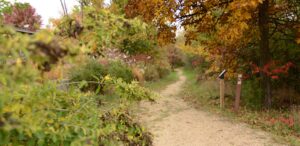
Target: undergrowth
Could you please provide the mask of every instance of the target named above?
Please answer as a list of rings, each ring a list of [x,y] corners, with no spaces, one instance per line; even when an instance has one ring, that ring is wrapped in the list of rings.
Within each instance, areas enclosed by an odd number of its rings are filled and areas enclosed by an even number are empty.
[[[237,121],[246,123],[254,127],[259,128],[272,133],[275,134],[275,140],[279,142],[285,141],[292,145],[300,145],[299,111],[291,110],[279,110],[273,109],[267,110],[248,107],[247,104],[244,104],[242,99],[241,107],[239,113],[233,113],[233,106],[234,102],[233,98],[234,96],[233,87],[229,86],[227,81],[226,88],[226,92],[225,96],[226,100],[225,107],[224,109],[220,109],[219,104],[219,85],[217,79],[213,80],[202,80],[198,82],[195,79],[197,76],[195,72],[190,69],[185,69],[183,74],[187,77],[187,81],[181,94],[182,97],[189,102],[193,103],[196,108],[199,108],[207,111],[225,116]]]
[[[146,99],[152,100],[154,95],[149,91],[141,87],[136,83],[129,84],[119,79],[114,79],[106,76],[104,83],[112,85],[115,92],[110,94],[100,95],[93,92],[81,92],[77,86],[71,86],[67,89],[59,89],[60,83],[56,83],[52,81],[48,81],[43,83],[37,83],[28,85],[24,84],[15,84],[13,88],[2,87],[0,94],[0,145],[37,145],[41,146],[52,145],[139,145],[152,145],[151,134],[145,131],[140,124],[133,121],[130,114],[126,111],[131,103],[141,100]]]

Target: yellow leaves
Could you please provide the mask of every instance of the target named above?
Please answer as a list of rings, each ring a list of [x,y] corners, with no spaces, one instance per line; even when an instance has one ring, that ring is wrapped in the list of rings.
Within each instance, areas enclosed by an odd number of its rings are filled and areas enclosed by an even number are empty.
[[[41,31],[34,35],[34,40],[37,41],[42,41],[47,44],[51,42],[54,38],[54,34],[49,31],[45,30]]]
[[[61,20],[60,19],[56,19],[52,18],[49,20],[51,24],[55,27],[59,26],[61,24]]]
[[[249,29],[249,27],[247,23],[246,22],[243,22],[239,23],[240,27],[239,25],[240,29],[241,30],[245,30]]]
[[[299,45],[300,43],[300,24],[296,26],[296,28],[298,32],[297,31],[296,41]]]
[[[257,7],[258,3],[255,1],[251,0],[250,3],[251,6],[253,7]]]
[[[296,41],[299,45],[300,43],[300,38],[297,38]]]
[[[52,119],[48,119],[47,122],[49,124],[53,124],[54,122],[54,120]]]
[[[22,59],[21,58],[17,58],[16,62],[16,66],[19,67],[23,66],[22,65]]]
[[[205,74],[213,74],[221,72],[224,69],[228,70],[227,71],[226,78],[233,79],[231,78],[235,78],[237,65],[237,61],[234,58],[222,57],[222,55],[216,54],[215,55],[211,54],[208,57],[211,64],[208,70],[205,71]],[[227,61],[229,60],[234,60],[232,61]]]
[[[249,2],[251,7],[252,6],[253,8],[257,8],[259,4],[263,3],[263,0],[250,0]]]
[[[174,42],[175,35],[176,37],[175,30],[177,28],[172,27],[172,28],[166,25],[161,25],[164,26],[160,28],[159,31],[157,40],[160,45],[166,45],[166,44]]]
[[[252,18],[252,9],[247,7],[247,5],[243,8],[239,8],[241,9],[234,10],[228,18],[228,20],[226,24],[220,25],[218,27],[218,32],[217,30],[218,36],[219,38],[225,42],[225,44],[229,45],[234,44],[239,41],[245,36],[245,32],[248,32],[250,27],[248,23]]]
[[[133,18],[137,16],[142,16],[143,20],[148,23],[153,23],[157,26],[159,30],[158,37],[158,42],[160,45],[164,45],[174,41],[175,36],[175,32],[175,31],[177,31],[172,29],[176,28],[169,25],[176,22],[176,18],[174,16],[174,12],[176,11],[177,3],[175,0],[167,0],[169,1],[161,0],[142,0],[144,1],[136,0],[129,0],[125,10],[127,17],[132,18]]]
[[[231,1],[229,8],[229,9],[234,11],[239,10],[245,11],[246,9],[246,11],[249,10],[253,10],[257,8],[259,4],[263,2],[263,0],[236,0],[232,2]]]
[[[21,104],[17,103],[9,106],[4,107],[3,109],[3,113],[19,113],[24,106]]]
[[[25,129],[24,131],[31,139],[32,135],[32,131],[28,129]]]
[[[111,75],[106,75],[104,78],[105,81],[111,81],[113,79],[109,76]]]
[[[64,117],[60,117],[59,116],[58,121],[63,122],[67,119]]]
[[[242,15],[242,16],[244,20],[248,20],[252,18],[251,14],[248,12],[244,12]]]
[[[241,39],[243,33],[243,29],[242,31],[239,27],[229,27],[232,25],[225,27],[221,27],[218,32],[218,38],[223,41],[226,45],[229,45],[235,43],[237,40]],[[239,26],[239,25],[240,24],[236,25]]]
[[[209,54],[207,53],[209,52],[205,51],[205,47],[203,46],[193,46],[181,44],[181,45],[178,46],[180,49],[187,53],[197,54],[198,55],[202,56],[206,56]]]
[[[55,131],[54,127],[49,127],[48,130],[52,133],[56,133],[56,129]]]

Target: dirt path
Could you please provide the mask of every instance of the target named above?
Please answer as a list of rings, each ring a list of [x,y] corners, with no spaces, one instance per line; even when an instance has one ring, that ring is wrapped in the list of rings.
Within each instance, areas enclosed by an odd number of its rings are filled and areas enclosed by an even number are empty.
[[[249,146],[272,146],[277,145],[268,134],[259,130],[255,130],[250,128],[244,124],[233,123],[221,117],[205,112],[194,109],[179,97],[177,95],[180,91],[186,79],[182,74],[182,71],[179,70],[180,80],[175,83],[168,86],[165,90],[161,92],[162,98],[157,101],[157,103],[151,103],[145,102],[140,104],[138,115],[141,122],[144,123],[150,132],[154,134],[154,146]]]

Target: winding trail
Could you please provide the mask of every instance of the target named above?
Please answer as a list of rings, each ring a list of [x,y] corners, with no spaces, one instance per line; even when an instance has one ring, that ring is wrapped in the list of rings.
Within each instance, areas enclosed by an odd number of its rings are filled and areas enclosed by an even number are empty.
[[[154,146],[273,146],[281,145],[274,142],[269,134],[260,130],[250,128],[245,124],[233,123],[219,116],[195,109],[178,96],[181,91],[181,86],[185,83],[186,79],[181,70],[178,70],[180,78],[176,83],[170,85],[159,94],[162,96],[156,103],[144,102],[140,103],[139,110],[137,115],[141,123],[143,123],[154,136]]]

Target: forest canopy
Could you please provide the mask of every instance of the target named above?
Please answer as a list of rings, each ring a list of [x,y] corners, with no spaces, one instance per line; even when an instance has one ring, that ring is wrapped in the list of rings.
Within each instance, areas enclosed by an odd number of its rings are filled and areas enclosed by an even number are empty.
[[[129,0],[128,4],[126,7],[126,13],[128,17],[135,17],[140,16],[147,22],[151,21],[160,28],[159,32],[165,34],[174,34],[172,35],[163,35],[164,40],[170,40],[174,35],[176,27],[168,24],[178,23],[185,29],[186,44],[199,44],[211,55],[207,56],[212,60],[212,71],[218,71],[226,69],[233,73],[240,72],[245,73],[249,70],[253,70],[253,66],[258,67],[259,78],[261,85],[260,85],[264,92],[262,96],[265,97],[265,106],[271,106],[272,99],[271,98],[272,80],[286,72],[289,72],[289,78],[299,83],[299,77],[295,74],[299,74],[299,52],[299,45],[300,1],[294,0],[211,0],[207,1],[195,0],[191,0],[187,1],[183,0],[172,0],[168,1],[160,0]],[[287,71],[293,66],[292,72]],[[300,89],[295,85],[291,85],[295,88]],[[284,66],[289,66],[285,71]]]

